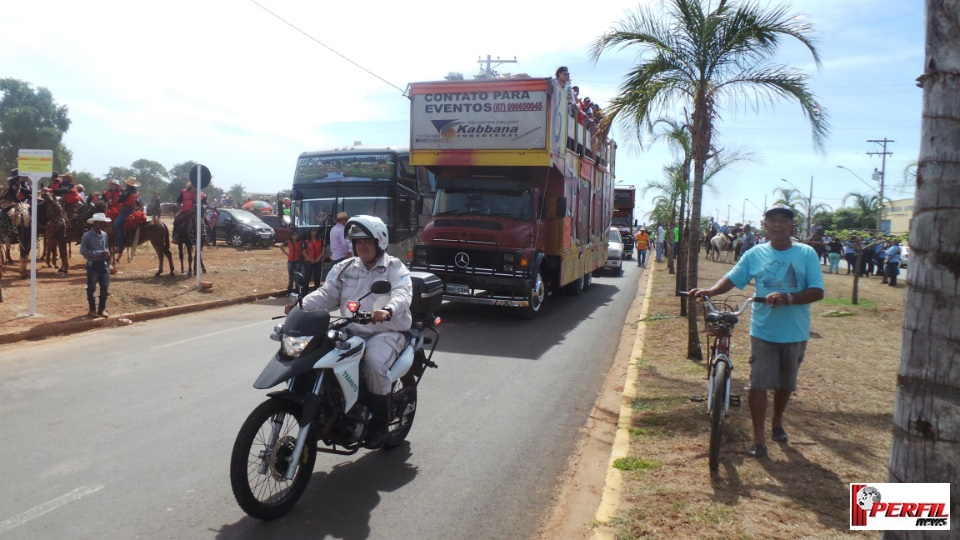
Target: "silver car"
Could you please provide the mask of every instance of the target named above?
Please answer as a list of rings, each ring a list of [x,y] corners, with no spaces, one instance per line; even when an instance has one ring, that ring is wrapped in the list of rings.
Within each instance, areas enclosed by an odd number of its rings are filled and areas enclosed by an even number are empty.
[[[618,274],[622,274],[622,267],[624,248],[621,235],[619,231],[615,226],[608,229],[608,241],[607,256],[605,268],[615,270]]]

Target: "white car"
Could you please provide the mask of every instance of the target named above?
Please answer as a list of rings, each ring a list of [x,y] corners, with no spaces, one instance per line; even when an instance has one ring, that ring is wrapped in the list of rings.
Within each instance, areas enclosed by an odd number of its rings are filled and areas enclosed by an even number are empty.
[[[624,250],[622,239],[619,231],[615,226],[608,229],[608,240],[607,257],[605,265],[606,269],[614,269],[618,274],[622,274],[622,266]]]
[[[907,267],[909,262],[910,254],[910,247],[907,245],[901,245],[901,252],[900,256],[901,260],[900,267]]]

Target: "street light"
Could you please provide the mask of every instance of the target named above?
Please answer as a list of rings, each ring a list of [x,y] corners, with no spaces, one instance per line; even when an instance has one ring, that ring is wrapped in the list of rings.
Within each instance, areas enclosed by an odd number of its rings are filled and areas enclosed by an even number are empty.
[[[812,200],[813,181],[813,177],[811,174],[810,183],[810,187],[807,207],[806,226],[806,238],[809,239],[810,237],[811,218]],[[797,190],[798,193],[802,193],[799,188],[798,188],[787,180],[782,178],[781,180],[787,183]]]

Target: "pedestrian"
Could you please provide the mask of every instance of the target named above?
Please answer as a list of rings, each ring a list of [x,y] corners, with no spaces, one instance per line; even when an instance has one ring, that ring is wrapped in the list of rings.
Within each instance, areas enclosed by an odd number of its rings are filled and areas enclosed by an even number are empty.
[[[788,205],[776,204],[765,212],[765,225],[769,242],[755,246],[745,254],[733,269],[708,289],[693,288],[689,295],[713,297],[726,293],[734,287],[742,289],[754,280],[756,291],[755,296],[764,298],[764,303],[753,307],[750,330],[751,345],[749,405],[753,429],[753,445],[745,452],[749,457],[763,458],[767,456],[765,425],[769,390],[774,392],[772,423],[772,439],[785,444],[789,438],[783,426],[783,417],[790,395],[796,391],[798,370],[803,360],[810,334],[811,321],[809,304],[824,299],[824,287],[820,261],[816,251],[808,245],[793,241],[794,213]]]
[[[640,231],[635,235],[635,247],[637,254],[638,266],[646,267],[646,259],[650,244],[650,238],[645,228],[641,227]]]
[[[757,245],[757,235],[752,231],[752,227],[748,224],[743,226],[743,232],[742,241],[740,245],[740,252],[739,257],[741,257],[750,249]]]
[[[91,229],[83,234],[80,244],[80,253],[86,259],[88,316],[94,318],[98,317],[105,318],[109,317],[106,307],[106,303],[109,292],[110,278],[109,260],[110,256],[108,236],[104,229],[107,223],[112,221],[102,213],[96,213],[86,222],[92,225]],[[94,293],[99,283],[99,303],[95,306]]]
[[[211,238],[213,246],[216,246],[217,238],[217,232],[219,220],[219,213],[218,208],[214,207],[211,213],[210,218]]]
[[[843,251],[844,247],[838,238],[833,238],[830,244],[830,251],[828,255],[829,260],[828,273],[839,274],[839,263],[842,257],[841,252]]]
[[[850,275],[856,266],[857,252],[859,245],[859,240],[856,234],[855,234],[850,237],[850,239],[844,243],[844,257],[848,266],[847,271],[847,275]]]
[[[322,283],[322,276],[321,278],[323,254],[324,250],[322,237],[320,237],[318,228],[313,228],[309,230],[307,238],[304,241],[304,247],[303,254],[304,268],[303,273],[307,290],[311,290],[310,285],[311,279],[314,284],[314,288],[319,288]]]
[[[332,264],[335,265],[348,258],[353,256],[351,242],[346,238],[345,231],[345,225],[349,218],[347,212],[339,212],[336,217],[336,224],[331,228],[330,235],[330,243]]]
[[[656,234],[656,262],[663,262],[663,258],[665,235],[665,231],[662,224],[658,224]]]
[[[288,295],[293,291],[294,279],[294,274],[301,271],[303,258],[303,245],[295,228],[291,233],[287,243],[281,247],[281,251],[287,255],[287,264],[288,280],[286,294]]]
[[[886,273],[884,283],[887,283],[887,279],[889,281],[888,285],[895,288],[897,284],[897,278],[901,261],[901,251],[900,242],[898,239],[894,239],[891,246],[886,251]]]

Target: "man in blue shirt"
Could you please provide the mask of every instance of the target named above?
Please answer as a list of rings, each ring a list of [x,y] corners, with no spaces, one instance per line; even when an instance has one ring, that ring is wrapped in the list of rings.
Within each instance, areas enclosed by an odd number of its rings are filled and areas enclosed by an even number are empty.
[[[789,206],[775,205],[765,212],[765,225],[768,242],[755,246],[744,254],[734,268],[709,289],[691,289],[690,295],[713,297],[727,293],[735,287],[742,289],[751,281],[755,282],[756,296],[765,298],[764,304],[753,307],[750,330],[751,344],[749,404],[754,433],[754,444],[746,453],[750,456],[760,458],[768,456],[764,429],[768,400],[767,391],[774,391],[774,408],[772,418],[772,438],[778,442],[785,442],[789,439],[783,427],[783,415],[790,396],[796,389],[797,373],[804,356],[811,325],[809,304],[824,299],[824,288],[821,267],[816,251],[806,244],[792,242],[794,212]]]
[[[112,220],[103,213],[96,213],[86,222],[94,226],[82,236],[80,244],[80,253],[86,259],[88,314],[90,318],[105,318],[110,317],[105,308],[110,286],[108,235],[103,228]],[[95,301],[94,294],[99,284],[99,303],[95,312]]]
[[[884,283],[889,279],[889,286],[896,287],[897,283],[897,277],[899,274],[899,268],[901,260],[900,256],[901,252],[900,241],[895,239],[890,247],[886,251],[886,255],[885,259],[886,263],[886,273]]]

